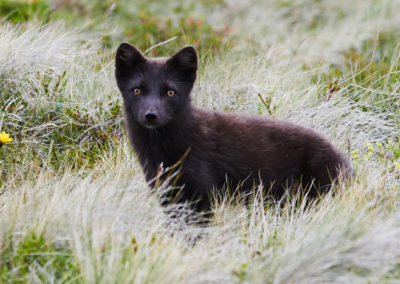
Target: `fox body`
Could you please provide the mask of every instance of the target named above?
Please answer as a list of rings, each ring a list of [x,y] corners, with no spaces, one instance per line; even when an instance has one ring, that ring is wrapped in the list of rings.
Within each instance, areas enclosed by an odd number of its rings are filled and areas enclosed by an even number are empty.
[[[196,78],[197,64],[197,53],[192,46],[185,47],[169,58],[146,58],[133,46],[127,43],[122,43],[116,53],[116,80],[124,100],[126,121],[131,143],[138,156],[148,182],[154,185],[155,178],[160,176],[160,167],[171,168],[180,163],[177,185],[183,187],[176,199],[182,201],[196,201],[195,210],[210,210],[210,193],[217,189],[221,190],[227,182],[231,188],[249,194],[256,183],[262,182],[268,194],[278,198],[282,197],[287,189],[294,188],[310,189],[309,196],[315,196],[321,192],[328,191],[341,172],[349,171],[350,167],[346,158],[326,139],[312,130],[286,122],[257,116],[211,111],[195,107],[190,101],[190,94]]]

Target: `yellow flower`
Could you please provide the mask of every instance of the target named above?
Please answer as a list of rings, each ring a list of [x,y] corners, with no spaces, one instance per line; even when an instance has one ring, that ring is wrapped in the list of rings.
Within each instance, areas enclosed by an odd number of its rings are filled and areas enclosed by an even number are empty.
[[[10,135],[4,132],[1,132],[0,135],[0,143],[3,144],[11,142],[13,139],[8,136]]]

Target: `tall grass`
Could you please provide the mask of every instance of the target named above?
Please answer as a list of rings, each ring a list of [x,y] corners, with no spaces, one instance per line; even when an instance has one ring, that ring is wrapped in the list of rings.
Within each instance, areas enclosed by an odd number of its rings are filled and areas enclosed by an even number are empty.
[[[354,178],[336,190],[338,194],[325,196],[308,207],[294,200],[285,205],[274,205],[262,196],[262,188],[255,188],[256,198],[248,205],[228,197],[214,206],[213,218],[207,227],[188,223],[193,213],[181,206],[160,207],[159,200],[163,188],[153,191],[147,186],[136,158],[131,149],[122,124],[121,100],[114,81],[112,57],[96,33],[70,27],[72,23],[25,24],[17,26],[5,23],[0,26],[0,130],[9,132],[14,141],[0,148],[0,281],[46,282],[131,283],[306,283],[393,282],[399,278],[400,251],[399,192],[400,165],[398,77],[399,42],[393,39],[384,46],[387,58],[380,48],[380,32],[391,34],[399,20],[395,12],[400,1],[227,1],[210,4],[186,2],[181,13],[200,17],[207,13],[207,23],[216,28],[226,24],[235,29],[229,38],[233,43],[228,50],[200,55],[201,65],[197,82],[192,95],[195,104],[211,109],[248,112],[286,120],[310,127],[322,133],[353,160]],[[173,15],[178,2],[166,5],[154,1],[149,7],[150,12]],[[121,0],[116,11],[133,9]],[[119,22],[116,13],[107,24]],[[168,214],[180,216],[173,219]]]

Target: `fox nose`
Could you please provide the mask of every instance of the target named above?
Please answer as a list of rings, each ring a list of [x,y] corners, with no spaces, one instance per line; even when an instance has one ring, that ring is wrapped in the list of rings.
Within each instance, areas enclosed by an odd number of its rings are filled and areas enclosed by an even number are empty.
[[[151,121],[157,119],[157,115],[156,112],[151,111],[147,111],[145,114],[145,118],[149,121]]]

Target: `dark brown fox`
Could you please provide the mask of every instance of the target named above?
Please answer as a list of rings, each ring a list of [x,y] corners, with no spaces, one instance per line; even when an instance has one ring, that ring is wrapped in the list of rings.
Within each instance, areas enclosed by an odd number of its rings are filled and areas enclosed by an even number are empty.
[[[160,168],[180,170],[176,185],[182,187],[177,199],[181,201],[196,201],[195,209],[201,211],[210,209],[210,198],[214,190],[221,190],[228,185],[242,194],[250,194],[256,183],[262,182],[268,195],[277,198],[282,197],[286,192],[300,189],[309,191],[307,196],[314,197],[329,190],[341,173],[350,171],[349,161],[326,139],[312,130],[286,122],[257,116],[211,111],[195,107],[191,102],[190,95],[196,78],[197,66],[197,53],[192,46],[185,47],[169,58],[146,58],[134,46],[123,42],[116,52],[116,81],[124,99],[125,113],[130,139],[134,149],[138,156],[148,182],[154,187],[156,177],[164,179],[169,175],[161,172]]]

